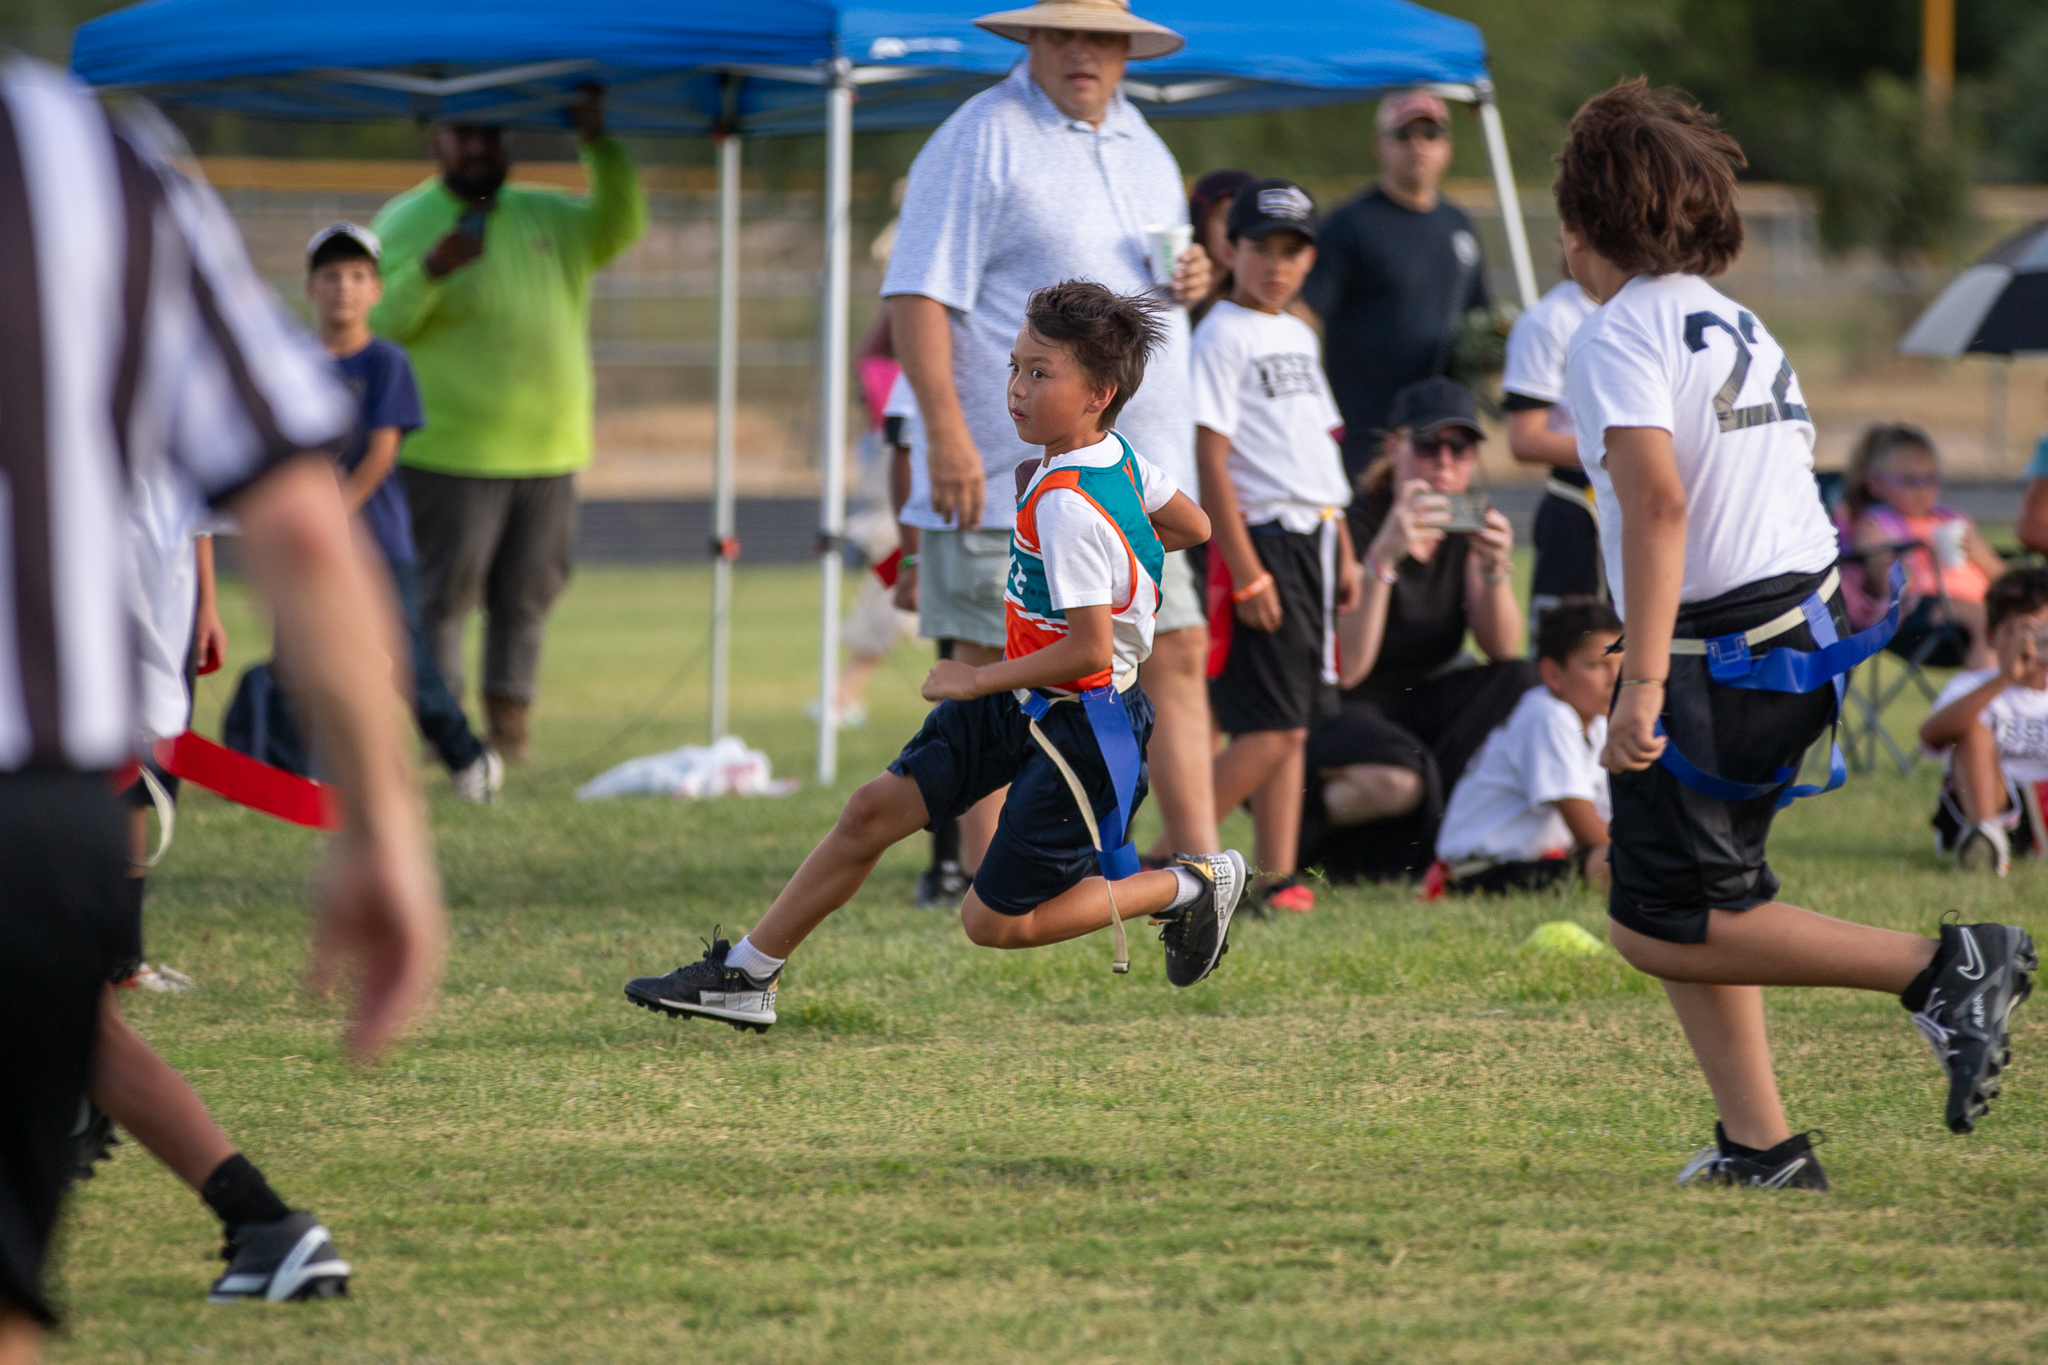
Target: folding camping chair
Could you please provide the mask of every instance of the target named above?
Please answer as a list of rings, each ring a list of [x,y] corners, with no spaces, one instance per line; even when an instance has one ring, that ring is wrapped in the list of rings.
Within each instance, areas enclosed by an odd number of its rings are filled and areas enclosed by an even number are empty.
[[[1930,706],[1940,691],[1926,673],[1927,668],[1958,668],[1966,658],[1969,634],[1946,610],[1946,599],[1937,586],[1936,593],[1919,601],[1933,604],[1932,622],[1913,632],[1904,628],[1885,649],[1854,669],[1845,688],[1840,743],[1849,767],[1862,774],[1875,768],[1880,749],[1887,753],[1903,775],[1910,773],[1921,756],[1918,747],[1902,747],[1883,723],[1884,712],[1909,688],[1916,689]],[[1863,629],[1881,617],[1889,605],[1884,596],[1867,591],[1863,566],[1872,550],[1856,550],[1851,539],[1849,521],[1842,508],[1843,482],[1841,473],[1830,471],[1815,474],[1821,498],[1839,532],[1843,590],[1852,628]],[[1934,555],[1933,546],[1911,539],[1878,547],[1895,558],[1909,554]],[[1887,678],[1886,657],[1893,659],[1895,672]]]

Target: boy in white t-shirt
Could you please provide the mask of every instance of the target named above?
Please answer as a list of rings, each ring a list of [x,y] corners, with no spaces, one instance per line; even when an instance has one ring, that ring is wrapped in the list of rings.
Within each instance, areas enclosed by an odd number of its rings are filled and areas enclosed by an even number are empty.
[[[887,771],[864,785],[749,934],[735,945],[715,937],[702,961],[626,985],[630,1002],[671,1015],[708,1017],[762,1032],[775,1022],[776,983],[788,955],[857,891],[893,843],[1008,786],[994,838],[961,905],[962,926],[977,945],[1005,948],[1041,947],[1114,925],[1124,970],[1121,920],[1143,914],[1159,918],[1171,984],[1192,986],[1217,965],[1246,876],[1240,854],[1179,855],[1173,867],[1144,871],[1127,839],[1130,816],[1144,797],[1143,753],[1153,713],[1135,673],[1151,648],[1164,554],[1207,540],[1208,518],[1167,476],[1137,455],[1112,425],[1161,336],[1158,299],[1119,297],[1098,284],[1070,281],[1034,293],[1012,355],[1007,400],[1019,438],[1045,449],[1018,501],[1007,590],[1005,659],[985,666],[941,659],[924,684],[925,699],[939,703]]]
[[[1580,870],[1590,880],[1605,881],[1610,805],[1607,774],[1599,762],[1620,658],[1613,650],[1622,626],[1610,607],[1596,597],[1559,598],[1545,615],[1536,633],[1537,667],[1543,684],[1526,692],[1507,721],[1494,731],[1457,784],[1447,806],[1437,842],[1437,862],[1425,883],[1424,895],[1539,889]]]
[[[1895,993],[1933,1046],[1949,1080],[1947,1126],[1968,1133],[1998,1090],[2011,1010],[2029,992],[2037,958],[2030,938],[2016,926],[1944,924],[1939,940],[1837,920],[1782,902],[1764,850],[1775,810],[1806,790],[1792,786],[1807,750],[1832,734],[1841,674],[1890,636],[1887,622],[1850,639],[1838,584],[1835,537],[1812,480],[1813,427],[1785,352],[1753,315],[1706,283],[1739,253],[1743,231],[1732,170],[1743,154],[1709,114],[1638,79],[1590,99],[1574,117],[1554,186],[1571,273],[1600,306],[1573,337],[1568,392],[1583,464],[1596,490],[1608,581],[1626,626],[1623,661],[1603,759],[1612,776],[1610,938],[1628,962],[1662,980],[1720,1111],[1715,1141],[1680,1174],[1680,1180],[1819,1190],[1828,1187],[1806,1136],[1791,1133],[1777,1092],[1760,987],[1833,986]]]
[[[1315,211],[1307,194],[1287,180],[1253,180],[1236,193],[1226,218],[1234,291],[1207,313],[1193,336],[1192,381],[1201,500],[1214,528],[1208,558],[1211,631],[1210,693],[1216,724],[1233,739],[1214,762],[1217,819],[1251,798],[1263,903],[1303,914],[1313,908],[1314,892],[1295,877],[1305,780],[1304,745],[1320,699],[1337,683],[1335,618],[1356,606],[1363,581],[1342,512],[1351,499],[1335,434],[1343,424],[1325,382],[1316,333],[1285,310],[1315,262]]]
[[[1958,673],[1938,697],[1919,734],[1925,747],[1948,755],[1947,772],[1934,820],[1939,850],[1954,853],[1958,870],[2008,873],[2013,852],[2048,855],[2048,832],[2043,829],[2042,795],[2048,787],[2048,569],[2032,567],[2010,570],[1993,583],[1985,595],[1986,629],[1998,656],[1998,668]]]
[[[1534,552],[1530,612],[1532,632],[1546,610],[1566,595],[1600,595],[1603,589],[1596,517],[1589,480],[1580,465],[1566,388],[1569,342],[1595,305],[1580,286],[1568,276],[1515,321],[1508,338],[1502,384],[1509,449],[1517,461],[1546,467],[1546,494],[1538,506],[1532,538]]]

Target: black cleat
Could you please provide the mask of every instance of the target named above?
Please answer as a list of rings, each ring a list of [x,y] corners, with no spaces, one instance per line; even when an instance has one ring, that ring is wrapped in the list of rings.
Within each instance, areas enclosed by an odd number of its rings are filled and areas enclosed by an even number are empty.
[[[74,1180],[94,1179],[96,1163],[111,1159],[112,1148],[121,1142],[111,1117],[88,1098],[81,1097],[78,1120],[71,1135],[75,1157]]]
[[[777,1021],[775,1002],[780,971],[763,982],[725,963],[732,945],[715,932],[703,958],[660,977],[639,977],[626,984],[625,996],[636,1005],[679,1017],[704,1017],[725,1022],[737,1029],[751,1029],[762,1034]]]
[[[1245,859],[1234,850],[1212,855],[1176,854],[1175,863],[1203,880],[1204,890],[1193,903],[1154,918],[1162,924],[1160,937],[1165,946],[1167,976],[1172,985],[1183,987],[1194,985],[1212,972],[1228,948],[1228,933],[1231,920],[1249,881]]]
[[[957,862],[949,860],[931,866],[919,875],[914,894],[914,907],[921,909],[956,910],[972,883]]]
[[[1951,1132],[1969,1134],[2001,1090],[2000,1074],[2010,1060],[2008,1022],[2011,1011],[2031,993],[2031,974],[2039,967],[2032,939],[2019,927],[1986,923],[1968,926],[1944,923],[1941,953],[1948,959],[1933,983],[1923,1008],[1911,1016],[1948,1074],[1949,1088],[1945,1117]]]
[[[1827,1192],[1831,1185],[1811,1149],[1819,1142],[1825,1142],[1825,1134],[1817,1130],[1796,1134],[1768,1150],[1741,1155],[1729,1153],[1726,1135],[1717,1121],[1715,1146],[1700,1151],[1677,1176],[1678,1185],[1704,1184]]]
[[[295,1211],[279,1221],[261,1224],[243,1224],[230,1229],[221,1253],[229,1267],[212,1287],[207,1301],[218,1304],[252,1300],[279,1302],[346,1297],[352,1267],[337,1256],[329,1231],[308,1211]]]

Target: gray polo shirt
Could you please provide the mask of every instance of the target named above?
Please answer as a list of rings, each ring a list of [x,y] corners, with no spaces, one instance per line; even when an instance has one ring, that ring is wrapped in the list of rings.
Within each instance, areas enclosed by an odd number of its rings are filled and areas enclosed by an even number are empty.
[[[1066,279],[1087,279],[1126,295],[1155,287],[1147,263],[1145,228],[1187,223],[1185,192],[1177,165],[1166,146],[1119,92],[1099,129],[1061,114],[1020,63],[1003,82],[966,102],[934,133],[914,161],[882,295],[925,295],[952,309],[954,376],[965,418],[990,479],[982,526],[1007,528],[1014,524],[1014,465],[1039,451],[1018,441],[1005,401],[1009,355],[1032,291]],[[1150,357],[1142,386],[1120,415],[1117,427],[1139,452],[1186,489],[1196,487],[1186,311],[1176,307],[1168,312],[1166,343]]]

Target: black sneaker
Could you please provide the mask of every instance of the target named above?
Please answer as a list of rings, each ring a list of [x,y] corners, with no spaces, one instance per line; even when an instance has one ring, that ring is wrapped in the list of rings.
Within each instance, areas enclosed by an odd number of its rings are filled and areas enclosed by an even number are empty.
[[[329,1231],[310,1212],[296,1211],[276,1222],[239,1225],[229,1230],[221,1255],[229,1267],[210,1289],[209,1303],[227,1303],[251,1300],[278,1302],[346,1296],[352,1267],[337,1256]]]
[[[777,1021],[775,1002],[780,971],[763,981],[725,963],[732,945],[715,931],[703,958],[660,977],[635,978],[625,986],[625,996],[638,1006],[680,1017],[705,1017],[726,1022],[737,1029],[751,1028],[762,1034]]]
[[[81,1180],[94,1178],[96,1163],[111,1159],[111,1149],[121,1141],[112,1119],[87,1097],[81,1097],[79,1115],[70,1138],[74,1145],[75,1167],[72,1178]]]
[[[1212,855],[1177,854],[1174,863],[1204,880],[1204,890],[1193,903],[1154,918],[1162,924],[1160,939],[1164,943],[1168,979],[1175,987],[1191,986],[1210,974],[1227,951],[1229,924],[1248,883],[1247,864],[1236,850]]]
[[[1733,1154],[1720,1123],[1716,1123],[1716,1145],[1700,1151],[1677,1176],[1678,1185],[1705,1184],[1827,1192],[1831,1185],[1811,1149],[1826,1137],[1819,1129],[1794,1135],[1767,1151]]]
[[[2039,966],[2032,939],[2019,927],[1986,923],[1967,925],[1943,924],[1941,953],[1948,959],[1933,983],[1923,1008],[1912,1014],[1912,1022],[1926,1038],[1950,1078],[1945,1118],[1952,1133],[1969,1134],[2001,1090],[2000,1073],[2010,1060],[2008,1021],[2010,1012],[2031,993],[2031,975]]]
[[[929,867],[919,876],[914,895],[914,906],[920,909],[957,909],[971,885],[971,878],[967,877],[958,863],[948,860]]]

